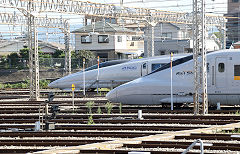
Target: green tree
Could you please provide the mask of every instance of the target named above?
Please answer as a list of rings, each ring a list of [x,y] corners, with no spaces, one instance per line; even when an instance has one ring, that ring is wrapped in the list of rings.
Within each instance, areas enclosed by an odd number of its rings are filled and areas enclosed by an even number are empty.
[[[96,58],[96,57],[93,52],[85,50],[81,50],[81,51],[72,52],[72,58],[82,59],[85,58],[86,60],[86,62],[95,58]]]
[[[7,57],[10,62],[12,68],[13,67],[17,67],[19,62],[19,58],[20,58],[18,54],[19,53],[12,53],[7,56]]]
[[[28,60],[29,58],[29,48],[28,48],[25,46],[22,50],[21,48],[19,53],[21,58],[26,59]]]
[[[37,52],[39,53],[39,58],[51,58],[51,55],[47,53],[45,53],[42,51]]]
[[[56,50],[52,55],[53,58],[64,58],[65,56],[65,54],[63,50]]]
[[[2,56],[4,57],[0,58],[0,63],[1,67],[5,68],[9,67],[8,66],[7,56]]]

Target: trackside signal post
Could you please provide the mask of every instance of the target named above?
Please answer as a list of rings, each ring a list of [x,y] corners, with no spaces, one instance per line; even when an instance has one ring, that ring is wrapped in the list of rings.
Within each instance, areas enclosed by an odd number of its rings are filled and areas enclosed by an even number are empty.
[[[97,95],[98,93],[98,92],[99,88],[98,90],[99,84],[99,60],[100,62],[99,55],[97,58],[98,66],[97,79]]]
[[[173,54],[171,51],[170,58],[171,72],[171,110],[173,110],[173,93],[172,80],[173,80],[172,77],[173,79],[172,74],[172,64],[173,58]]]
[[[73,113],[75,109],[74,100],[74,96],[75,84],[72,84],[72,101]]]
[[[85,97],[85,58],[83,58],[83,94]]]

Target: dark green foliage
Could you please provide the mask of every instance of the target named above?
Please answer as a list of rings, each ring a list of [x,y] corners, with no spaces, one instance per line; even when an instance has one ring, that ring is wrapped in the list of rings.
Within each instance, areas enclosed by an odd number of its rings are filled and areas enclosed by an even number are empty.
[[[60,50],[55,50],[57,51],[52,54],[52,58],[64,58],[65,56],[65,55],[64,51]]]
[[[81,51],[72,52],[72,58],[82,59],[81,60],[84,58],[85,58],[86,62],[95,58],[96,58],[96,57],[93,52],[85,50],[81,50]]]
[[[39,85],[40,85],[40,89],[45,89],[49,88],[48,85],[50,82],[51,81],[47,80],[43,79],[44,80],[40,80]]]
[[[21,58],[26,59],[28,60],[29,58],[29,48],[24,48],[19,50],[21,51],[19,53]]]
[[[30,83],[29,80],[26,80],[26,81],[18,83],[12,84],[7,83],[9,84],[0,84],[0,89],[6,88],[21,89],[25,89],[29,88]],[[49,88],[48,85],[50,82],[51,81],[47,80],[44,79],[39,81],[40,89],[45,89]]]

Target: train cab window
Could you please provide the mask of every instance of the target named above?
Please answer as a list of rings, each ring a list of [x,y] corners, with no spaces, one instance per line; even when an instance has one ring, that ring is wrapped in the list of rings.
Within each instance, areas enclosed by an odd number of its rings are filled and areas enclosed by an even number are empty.
[[[153,71],[163,66],[165,64],[163,63],[154,63],[156,64],[152,64],[152,71]]]
[[[234,76],[240,76],[240,65],[234,65]]]
[[[147,65],[145,62],[142,67],[144,69],[146,69]]]
[[[224,63],[219,63],[218,66],[218,71],[220,72],[224,72],[225,68],[225,67]]]

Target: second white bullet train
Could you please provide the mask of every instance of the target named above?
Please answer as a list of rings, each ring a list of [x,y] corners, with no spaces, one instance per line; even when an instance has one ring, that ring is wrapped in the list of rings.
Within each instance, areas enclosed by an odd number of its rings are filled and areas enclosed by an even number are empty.
[[[207,54],[207,84],[208,88],[209,104],[216,104],[218,101],[222,104],[229,104],[231,105],[240,104],[240,49],[232,49],[230,50],[223,50],[210,53]],[[164,66],[145,76],[124,84],[110,91],[106,96],[109,101],[114,102],[119,102],[125,104],[155,104],[170,103],[171,99],[170,94],[171,94],[170,85],[171,81],[170,76],[170,63]],[[173,103],[193,103],[194,83],[194,78],[193,67],[194,65],[193,56],[189,56],[173,61]],[[201,59],[198,59],[200,63]]]
[[[161,56],[148,58],[136,59],[128,61],[111,61],[103,63],[100,64],[100,68],[98,73],[98,66],[96,65],[86,69],[85,72],[79,72],[66,76],[55,81],[49,84],[49,87],[62,89],[65,90],[71,90],[72,84],[75,84],[76,90],[78,90],[83,89],[84,85],[84,76],[85,78],[85,85],[86,89],[92,89],[92,90],[97,88],[112,88],[140,77],[148,74],[160,67],[164,65],[170,61],[170,56],[168,55],[164,55],[166,56]],[[176,59],[188,56],[190,54],[180,54],[174,56],[174,59]]]

